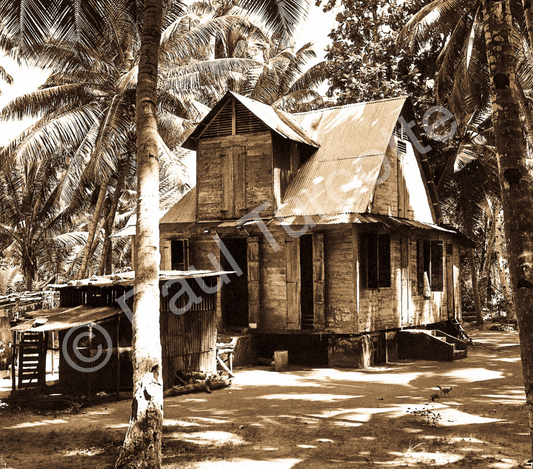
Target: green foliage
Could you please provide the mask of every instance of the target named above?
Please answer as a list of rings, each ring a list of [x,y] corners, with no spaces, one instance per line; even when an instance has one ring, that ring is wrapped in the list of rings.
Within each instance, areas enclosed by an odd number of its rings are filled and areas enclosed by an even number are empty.
[[[414,12],[429,2],[425,0],[412,0],[405,2],[387,2],[379,0],[360,1],[347,0],[340,2],[343,7],[337,16],[338,27],[329,34],[332,43],[326,56],[327,62],[327,73],[330,85],[328,96],[335,98],[338,104],[345,104],[386,98],[408,94],[413,96],[416,108],[433,102],[433,84],[437,52],[441,42],[438,36],[414,57],[396,43],[397,36]],[[337,0],[329,0],[323,7],[327,12],[337,6]],[[317,5],[323,3],[318,0]]]

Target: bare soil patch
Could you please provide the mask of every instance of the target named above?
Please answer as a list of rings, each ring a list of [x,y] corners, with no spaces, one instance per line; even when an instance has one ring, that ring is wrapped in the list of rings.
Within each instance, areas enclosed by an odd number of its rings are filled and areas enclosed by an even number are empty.
[[[178,468],[252,468],[265,469],[406,467],[483,468],[524,468],[530,446],[517,332],[475,331],[472,335],[477,345],[470,347],[468,358],[452,362],[402,362],[365,370],[333,369],[329,368],[295,369],[282,373],[263,367],[238,369],[232,387],[210,393],[166,398],[163,455],[165,469]],[[80,409],[79,413],[26,411],[4,409],[0,411],[0,469],[54,468],[101,469],[112,467],[127,428],[130,401],[119,401]],[[446,396],[439,390],[438,386],[453,388]],[[429,397],[439,393],[434,403]]]

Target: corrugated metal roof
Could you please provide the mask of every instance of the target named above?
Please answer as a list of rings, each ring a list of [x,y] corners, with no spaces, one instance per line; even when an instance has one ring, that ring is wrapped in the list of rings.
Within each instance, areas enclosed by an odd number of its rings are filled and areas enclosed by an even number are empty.
[[[57,284],[49,285],[49,287],[54,288],[93,286],[102,287],[117,285],[128,286],[133,285],[135,277],[135,271],[127,271],[129,272],[118,273],[110,275],[100,276],[93,276],[89,278],[77,280],[72,280],[65,284]],[[192,270],[183,271],[173,270],[169,271],[163,270],[159,272],[159,282],[176,279],[201,278],[201,277],[218,276],[235,273],[231,271]]]
[[[428,230],[435,230],[452,234],[456,234],[460,232],[452,228],[446,228],[438,225],[383,215],[379,215],[366,213],[341,213],[343,214],[305,216],[301,215],[282,218],[276,218],[272,219],[269,225],[292,226],[303,226],[312,222],[316,225],[324,225],[347,224],[357,223],[366,224],[380,223],[393,230],[403,227]]]
[[[268,127],[282,136],[289,139],[309,145],[316,148],[320,145],[315,141],[309,135],[291,115],[275,109],[270,106],[243,96],[239,94],[228,91],[224,97],[220,100],[200,123],[182,145],[184,148],[195,149],[194,141],[198,139],[205,128],[213,118],[215,118],[220,110],[232,97],[236,99],[248,109]]]
[[[160,220],[160,224],[194,223],[196,219],[197,189],[195,185],[191,190],[187,193],[172,207],[168,211]]]
[[[395,125],[407,98],[403,97],[391,99],[351,105],[292,115],[320,146],[316,153],[300,168],[296,176],[287,189],[281,205],[275,215],[285,217],[296,215],[335,215],[345,213],[365,213],[369,205]]]
[[[42,332],[54,330],[62,330],[99,321],[118,314],[122,311],[120,307],[116,306],[106,306],[98,307],[83,305],[72,308],[55,308],[48,310],[42,310],[43,314],[38,318],[27,321],[12,328],[13,331],[25,331],[30,330],[33,332]]]
[[[313,226],[345,224],[382,224],[392,231],[403,228],[440,232],[448,235],[465,246],[473,246],[474,244],[470,239],[458,230],[452,227],[444,227],[439,225],[383,215],[379,215],[366,213],[343,213],[334,215],[324,215],[304,216],[302,215],[271,219],[268,223],[269,226],[303,226],[308,225]]]
[[[316,148],[320,146],[293,117],[293,115],[284,112],[273,108],[273,107],[232,92],[230,93],[270,128],[286,138],[312,146]]]

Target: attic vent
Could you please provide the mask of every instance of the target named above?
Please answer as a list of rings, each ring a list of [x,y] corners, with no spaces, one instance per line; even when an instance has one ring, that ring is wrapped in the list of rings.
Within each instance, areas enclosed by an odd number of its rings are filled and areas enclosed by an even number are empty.
[[[405,141],[400,140],[399,139],[397,143],[398,147],[398,151],[401,153],[406,154],[407,152],[407,145]]]
[[[208,125],[201,135],[202,138],[217,137],[227,136],[232,135],[232,108],[231,103],[227,103],[216,116]]]
[[[262,132],[270,129],[247,108],[242,104],[236,100],[236,134]]]
[[[405,128],[405,125],[401,123],[398,121],[395,126],[393,133],[393,135],[400,139],[407,141],[409,138]]]

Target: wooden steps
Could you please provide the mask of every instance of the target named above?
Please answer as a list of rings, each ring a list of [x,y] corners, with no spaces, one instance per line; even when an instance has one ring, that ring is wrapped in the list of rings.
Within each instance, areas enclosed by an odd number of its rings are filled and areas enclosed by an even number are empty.
[[[398,332],[399,344],[399,357],[403,359],[438,360],[453,360],[467,357],[467,350],[468,344],[464,341],[439,330],[411,329],[405,329]]]
[[[45,333],[35,332],[17,332],[18,341],[15,345],[17,349],[18,363],[18,381],[16,384],[16,389],[45,386],[46,380],[46,354],[47,346]],[[13,388],[15,388],[15,380],[13,377]]]

